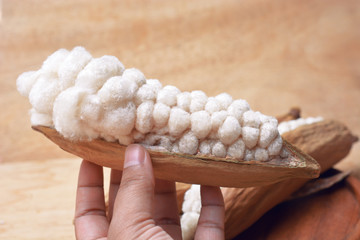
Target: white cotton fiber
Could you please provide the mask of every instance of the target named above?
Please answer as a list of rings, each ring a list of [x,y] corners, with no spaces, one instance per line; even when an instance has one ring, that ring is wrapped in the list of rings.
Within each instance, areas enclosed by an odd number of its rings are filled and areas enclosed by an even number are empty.
[[[280,134],[293,130],[303,125],[308,124],[310,124],[324,120],[323,119],[322,117],[318,117],[312,118],[314,117],[310,117],[308,118],[304,118],[306,119],[301,118],[294,120],[293,120],[282,122],[278,125],[278,130]]]
[[[130,102],[122,106],[112,109],[105,109],[103,118],[101,122],[102,127],[101,131],[108,135],[116,137],[123,135],[129,135],[134,127],[135,123],[136,113],[136,107],[134,103]]]
[[[198,146],[198,140],[196,136],[190,131],[189,132],[185,134],[180,138],[179,143],[179,148],[180,152],[188,154],[194,154],[197,152]]]
[[[182,206],[182,210],[184,213],[187,212],[193,212],[200,213],[201,207],[200,187],[200,185],[196,184],[194,184],[185,192],[184,197],[184,201]]]
[[[170,115],[168,123],[169,131],[170,134],[174,136],[178,136],[182,134],[190,125],[190,114],[187,112],[177,107],[173,107],[170,112]]]
[[[31,90],[34,85],[38,79],[38,78],[40,75],[38,71],[27,71],[29,72],[25,72],[18,76],[17,81],[16,80],[17,89],[20,93],[23,96],[28,97]]]
[[[190,112],[191,95],[190,92],[182,92],[177,95],[177,106],[185,111]]]
[[[124,66],[116,57],[112,56],[108,56],[104,56],[99,58],[92,59],[86,66],[78,75],[75,83],[76,87],[88,89],[92,93],[98,91],[108,79],[114,76],[118,76],[122,74],[124,70]]]
[[[67,56],[64,60],[59,66],[58,72],[58,76],[60,80],[60,86],[62,90],[64,90],[74,85],[75,84],[75,80],[82,69],[90,62],[92,58],[91,54],[82,47],[75,47]]]
[[[138,87],[140,87],[144,84],[146,83],[146,79],[143,73],[139,70],[135,68],[130,68],[123,71],[122,76],[124,78],[128,79],[137,83]]]
[[[100,98],[96,95],[90,94],[84,97],[79,107],[80,109],[80,119],[88,123],[91,127],[95,127],[97,128],[98,123],[102,117],[103,111],[101,104]]]
[[[191,130],[195,135],[198,139],[202,139],[206,137],[210,132],[212,127],[211,124],[211,119],[209,113],[205,111],[199,111],[191,114]]]
[[[218,131],[211,131],[208,136],[209,139],[214,140],[218,140],[219,139],[218,135]]]
[[[154,106],[154,102],[150,101],[146,101],[139,105],[137,109],[136,125],[135,126],[138,131],[144,134],[150,132],[153,126],[153,118],[152,118]]]
[[[169,151],[172,151],[173,145],[173,143],[172,145],[174,139],[171,137],[166,135],[150,134],[152,133],[148,134],[147,134],[143,142],[145,144],[149,146],[155,146],[159,147],[158,149]]]
[[[60,63],[61,63],[65,60],[69,53],[69,51],[65,49],[59,49],[51,55],[44,61],[40,70],[41,73],[54,74],[55,74],[57,78],[57,75],[58,70],[60,66],[59,62]]]
[[[53,77],[53,75],[49,76],[46,75],[46,74],[42,74],[44,75],[41,75],[33,86],[29,94],[29,99],[31,104],[36,111],[42,113],[46,113],[51,115],[52,113],[53,106],[55,99],[60,92],[61,90],[59,86],[59,82],[57,78]]]
[[[227,150],[225,146],[221,141],[216,141],[218,142],[215,142],[212,148],[212,153],[214,156],[221,157],[225,157],[227,153]]]
[[[179,146],[179,141],[178,140],[174,142],[172,148],[172,150],[171,151],[175,153],[180,153]]]
[[[106,104],[113,105],[117,103],[121,103],[126,101],[130,101],[134,98],[135,93],[138,89],[136,82],[120,76],[115,76],[108,79],[97,93],[102,103]]]
[[[154,123],[157,128],[160,128],[166,126],[170,115],[170,108],[169,106],[162,103],[156,103],[154,107],[153,114]]]
[[[211,114],[219,111],[222,110],[220,103],[213,97],[209,97],[205,106],[205,110]]]
[[[259,129],[251,127],[248,127],[246,126],[242,128],[242,134],[243,140],[247,148],[251,149],[252,148],[256,146],[259,136]]]
[[[205,105],[207,102],[207,98],[206,94],[202,91],[193,91],[192,90],[191,95],[190,112],[192,113],[198,111],[200,111],[204,109]]]
[[[228,108],[227,111],[230,116],[233,116],[240,122],[244,113],[245,112],[250,110],[250,107],[246,100],[239,99],[234,101],[233,101]]]
[[[181,220],[182,236],[184,240],[189,240],[193,239],[197,225],[200,214],[201,208],[200,185],[193,184],[185,193],[184,195],[184,199],[182,207],[183,215],[181,216]]]
[[[38,113],[35,109],[31,109],[30,111],[31,115],[31,124],[34,126],[48,126],[53,125],[52,116],[52,115],[40,113]]]
[[[226,111],[218,111],[220,112],[216,112],[211,115],[211,120],[212,130],[215,132],[217,132],[219,127],[221,126],[227,117],[228,115]]]
[[[149,79],[146,84],[142,85],[136,93],[135,96],[135,102],[138,106],[139,105],[143,102],[148,101],[155,101],[157,97],[158,92],[161,88],[161,83],[156,80],[152,80],[150,83]]]
[[[269,156],[269,155],[266,149],[260,148],[259,147],[255,149],[254,153],[254,157],[256,161],[264,161],[268,160]]]
[[[159,146],[167,150],[167,151],[171,151],[172,148],[173,138],[172,138],[169,136],[161,136]]]
[[[233,100],[232,98],[229,94],[225,93],[222,93],[218,95],[215,98],[218,102],[221,108],[221,110],[225,110],[229,107]]]
[[[241,127],[238,121],[235,117],[231,116],[228,116],[225,120],[221,126],[218,131],[218,135],[221,142],[227,145],[231,144],[240,136],[241,132]]]
[[[250,110],[250,111],[245,112],[243,115],[242,121],[242,125],[245,126],[256,128],[260,128],[259,127],[261,123],[260,114],[259,112],[255,112]]]
[[[266,122],[261,125],[260,129],[259,146],[262,148],[266,148],[273,140],[278,134],[277,126],[278,125],[273,123],[275,122]]]
[[[147,84],[153,87],[153,89],[155,89],[157,93],[162,87],[162,86],[161,82],[157,79],[147,79],[146,81],[146,85]]]
[[[254,150],[246,149],[245,151],[245,155],[244,160],[247,161],[253,161],[255,158],[254,154]]]
[[[208,155],[212,154],[212,147],[214,143],[212,140],[205,140],[201,142],[199,148],[200,153]]]
[[[169,129],[168,125],[158,128],[159,127],[154,127],[152,132],[153,132],[160,135],[164,135],[169,133]]]
[[[160,102],[169,106],[175,106],[177,103],[177,96],[180,92],[180,90],[174,86],[168,85],[166,86],[160,90],[159,91],[157,97],[157,102]]]
[[[270,156],[274,156],[280,154],[280,153],[283,143],[282,139],[280,135],[278,135],[268,147],[267,149],[269,153]]]
[[[59,94],[54,103],[53,114],[53,120],[56,130],[61,133],[65,137],[71,139],[90,139],[95,138],[99,135],[95,132],[88,128],[84,128],[81,120],[78,115],[78,108],[85,96],[90,93],[86,90],[80,88],[72,87],[64,91]]]
[[[198,221],[200,215],[198,213],[192,212],[186,212],[188,213],[184,213],[181,217],[181,221],[182,239],[185,240],[192,240],[195,234],[196,229]]]
[[[239,139],[236,141],[228,147],[228,155],[234,158],[241,159],[245,158],[244,157],[246,147],[244,141],[241,139]]]
[[[39,70],[24,73],[19,76],[16,83],[19,92],[23,95],[28,97],[32,106],[31,115],[31,121],[33,125],[42,125],[54,128],[66,138],[73,140],[89,140],[100,137],[107,141],[118,142],[125,145],[135,142],[145,144],[156,149],[191,154],[203,154],[247,160],[266,161],[283,152],[282,147],[283,142],[278,129],[278,123],[276,119],[253,111],[245,100],[238,99],[234,101],[229,94],[223,93],[213,97],[209,97],[202,91],[182,92],[174,86],[163,86],[157,79],[147,79],[141,71],[135,68],[125,69],[123,65],[116,57],[108,56],[94,58],[82,47],[75,47],[70,52],[61,48],[46,59]],[[289,123],[283,128],[290,129],[301,123],[306,124],[308,120],[301,120]]]

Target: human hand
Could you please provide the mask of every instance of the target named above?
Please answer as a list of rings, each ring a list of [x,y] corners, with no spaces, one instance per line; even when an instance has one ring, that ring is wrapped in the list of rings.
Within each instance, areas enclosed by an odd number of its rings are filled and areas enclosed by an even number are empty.
[[[103,184],[103,176],[102,167],[84,160],[81,165],[78,182],[75,216],[75,231],[77,239],[181,239],[181,231],[177,205],[175,183],[162,180],[154,179],[153,171],[150,157],[147,151],[139,145],[130,145],[126,151],[123,172],[116,170],[111,170],[108,213],[106,211]],[[202,208],[196,233],[194,239],[224,239],[224,203],[220,189],[216,187],[201,186]]]

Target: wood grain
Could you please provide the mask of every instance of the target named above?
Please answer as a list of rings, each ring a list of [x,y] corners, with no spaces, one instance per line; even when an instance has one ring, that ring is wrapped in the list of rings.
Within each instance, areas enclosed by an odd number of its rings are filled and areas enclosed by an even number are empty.
[[[50,159],[52,160],[40,160],[27,162],[7,163],[3,163],[0,167],[0,171],[1,181],[0,186],[1,190],[0,197],[0,239],[39,239],[43,240],[48,239],[74,239],[74,231],[72,223],[74,214],[77,174],[80,164],[80,160]],[[66,178],[63,176],[66,171]]]
[[[49,159],[73,157],[31,130],[27,112],[31,105],[16,92],[15,80],[20,73],[38,68],[46,57],[61,46],[69,49],[77,45],[85,46],[96,57],[108,54],[117,56],[127,67],[136,67],[142,70],[148,78],[159,78],[165,84],[172,84],[184,91],[202,89],[210,96],[226,91],[236,98],[246,98],[253,109],[272,115],[283,113],[293,106],[300,106],[304,116],[322,116],[328,119],[336,119],[346,124],[355,135],[360,135],[360,84],[360,30],[360,5],[358,0],[330,0],[325,3],[321,0],[268,1],[262,0],[228,0],[170,1],[126,0],[119,2],[111,0],[48,1],[42,0],[2,0],[0,23],[0,163],[1,176],[8,181],[0,181],[0,201],[6,196],[14,195],[13,188],[21,192],[31,188],[31,179],[43,179],[43,185],[39,185],[38,197],[32,200],[38,204],[37,212],[33,210],[24,211],[20,209],[17,201],[7,201],[6,212],[1,208],[0,219],[12,217],[12,225],[0,225],[2,239],[71,239],[70,224],[66,216],[72,216],[73,210],[65,200],[59,201],[58,195],[73,201],[74,195],[50,180],[46,173],[54,168],[66,188],[74,187],[76,171],[72,169],[74,162],[66,160],[59,167]],[[360,177],[360,144],[356,144],[339,168],[351,170]],[[46,225],[39,224],[40,221],[49,221],[48,215],[43,218],[36,214],[45,210],[51,202],[57,205],[57,220]],[[22,171],[23,180],[11,182],[21,165],[27,168]],[[40,166],[45,159],[49,160],[43,172],[34,170],[35,166]],[[45,231],[53,237],[43,237]]]

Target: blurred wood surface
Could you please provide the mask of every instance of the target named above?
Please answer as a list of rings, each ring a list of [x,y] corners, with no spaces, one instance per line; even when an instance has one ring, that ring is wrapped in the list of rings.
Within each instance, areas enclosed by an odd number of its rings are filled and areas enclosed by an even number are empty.
[[[320,116],[344,122],[356,135],[360,135],[360,2],[356,0],[330,0],[325,2],[320,0],[267,1],[263,0],[223,1],[218,0],[182,1],[153,1],[139,0],[109,1],[81,0],[77,1],[3,0],[0,4],[0,168],[0,239],[73,239],[72,220],[76,181],[79,160],[61,150],[41,135],[31,130],[28,113],[30,106],[27,100],[17,93],[15,82],[18,75],[25,71],[38,69],[45,58],[60,47],[70,49],[78,45],[84,46],[96,57],[107,54],[117,56],[126,66],[139,68],[149,78],[157,78],[164,84],[172,84],[183,90],[203,90],[210,96],[226,91],[235,98],[245,98],[254,109],[270,115],[276,115],[286,112],[291,106],[301,106],[303,116]],[[337,167],[354,170],[354,176],[360,176],[360,144],[356,144],[348,157]]]

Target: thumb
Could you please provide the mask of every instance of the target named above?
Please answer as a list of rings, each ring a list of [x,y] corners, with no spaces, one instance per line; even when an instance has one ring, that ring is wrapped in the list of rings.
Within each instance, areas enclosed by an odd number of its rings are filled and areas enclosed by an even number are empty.
[[[134,144],[127,147],[125,154],[124,166],[120,186],[114,205],[114,209],[113,218],[111,222],[109,235],[111,231],[111,225],[115,226],[116,231],[116,235],[129,231],[131,229],[136,230],[139,225],[145,221],[152,219],[154,196],[154,176],[150,157],[145,148],[139,145]]]

